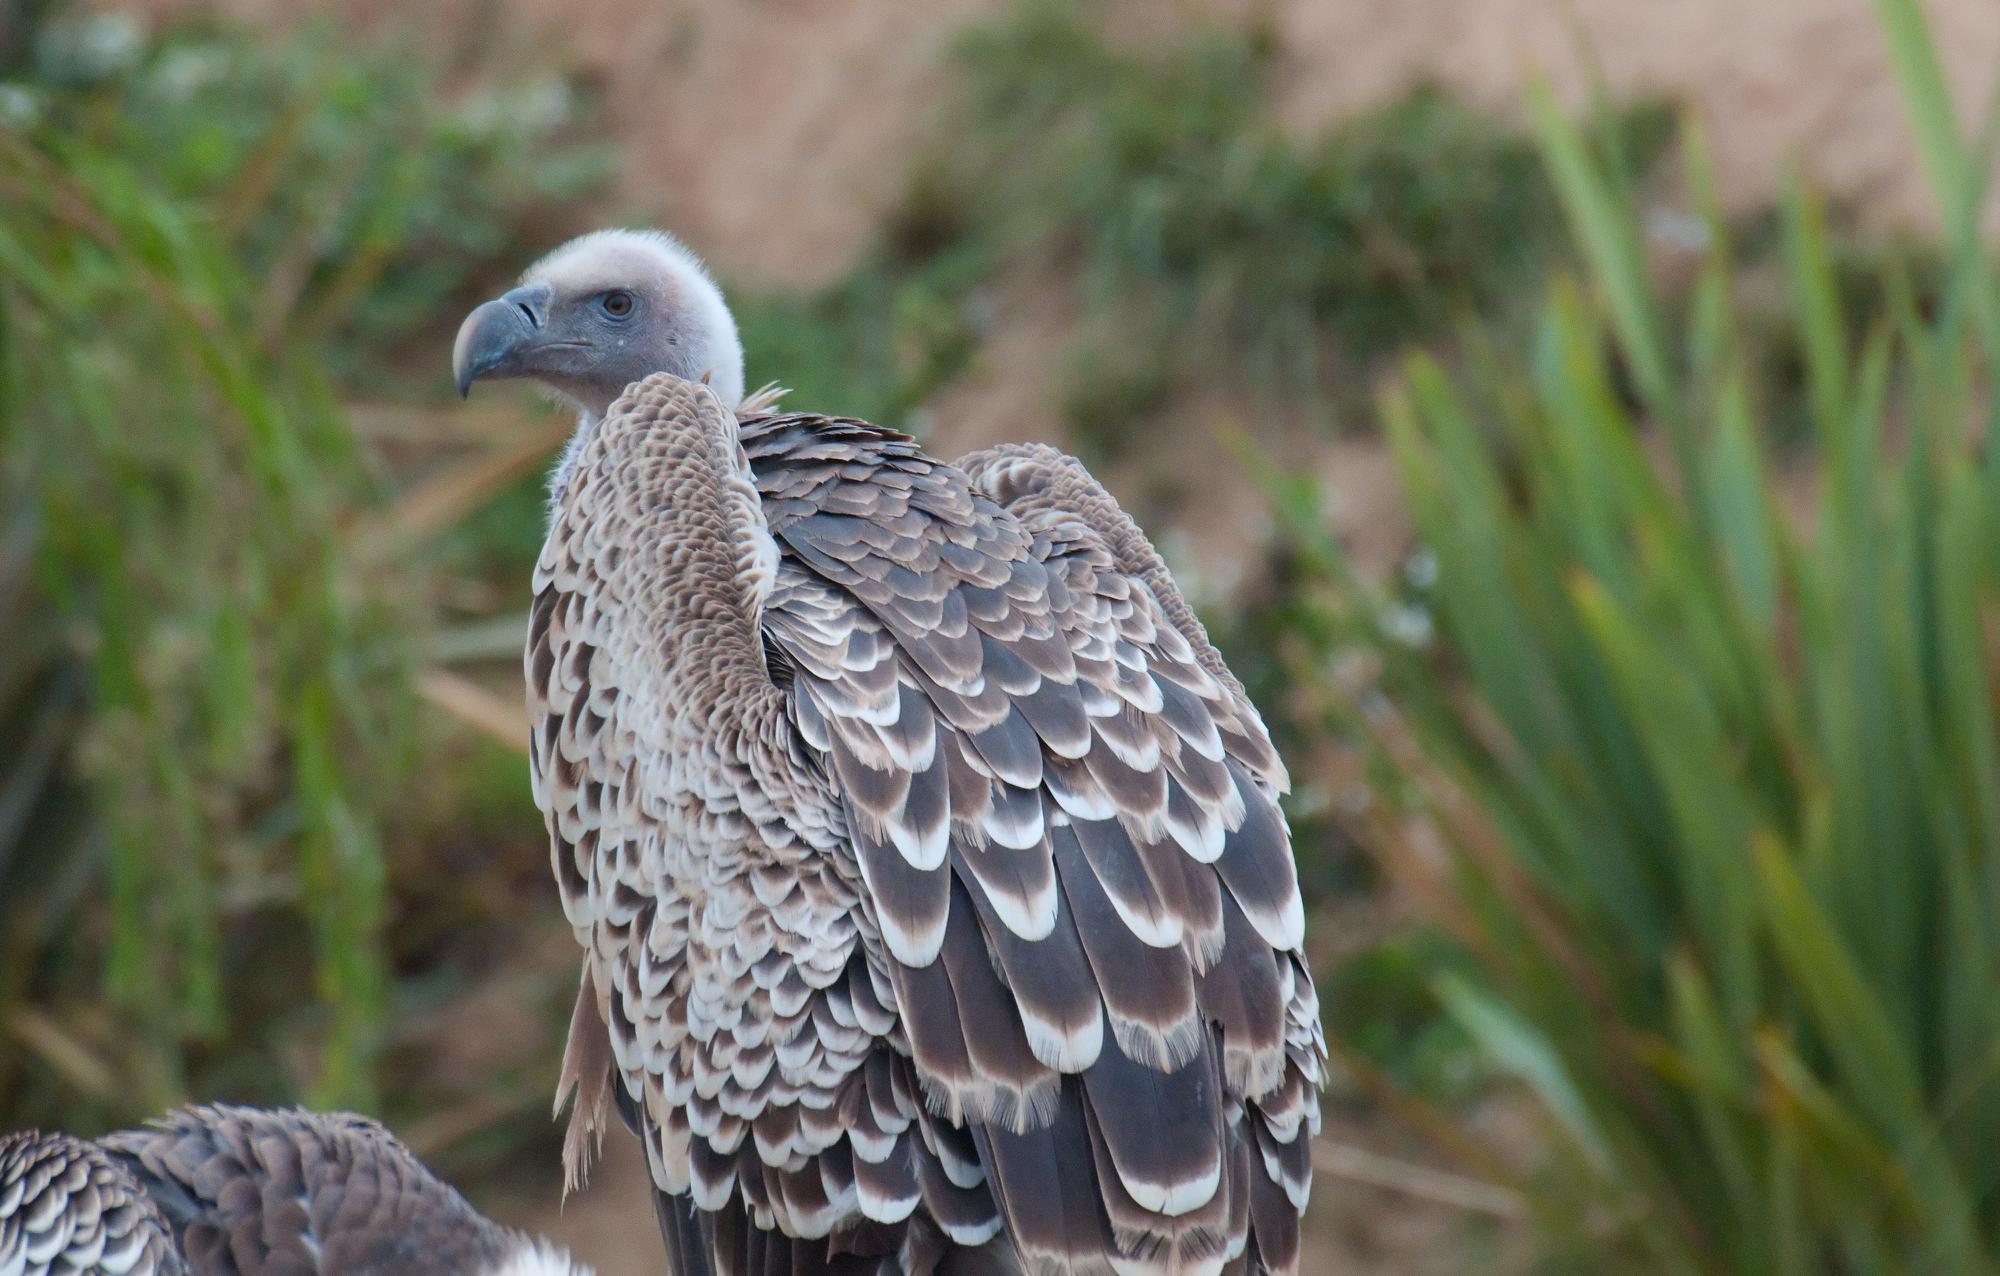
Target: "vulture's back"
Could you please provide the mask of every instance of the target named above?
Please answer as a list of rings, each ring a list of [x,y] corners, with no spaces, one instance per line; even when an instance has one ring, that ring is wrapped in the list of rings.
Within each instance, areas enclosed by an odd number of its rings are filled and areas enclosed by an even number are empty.
[[[194,1276],[416,1276],[421,1273],[479,1276],[500,1271],[517,1239],[481,1215],[454,1189],[433,1175],[386,1128],[360,1115],[210,1105],[179,1110],[151,1125],[108,1135],[101,1141],[147,1191],[166,1218]]]

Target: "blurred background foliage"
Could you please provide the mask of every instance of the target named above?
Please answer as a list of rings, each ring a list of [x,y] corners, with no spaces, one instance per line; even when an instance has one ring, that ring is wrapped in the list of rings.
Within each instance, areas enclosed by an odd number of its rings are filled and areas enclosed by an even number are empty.
[[[1299,783],[1291,809],[1339,1073],[1323,1182],[1369,1182],[1445,1209],[1446,1270],[1874,1273],[2000,1266],[2000,1010],[1999,459],[1990,447],[2000,307],[1978,229],[1996,126],[1963,136],[1916,5],[1878,0],[1883,34],[1945,227],[1935,244],[1864,234],[1800,183],[1768,211],[1723,215],[1700,132],[1663,107],[1528,103],[1521,126],[1428,87],[1317,136],[1279,125],[1267,89],[1278,36],[1255,19],[1133,44],[1074,6],[1026,0],[956,43],[952,99],[859,263],[818,288],[731,287],[755,380],[777,375],[802,403],[928,431],[931,406],[982,371],[1001,279],[1038,261],[1065,315],[1045,387],[1074,447],[1106,467],[1150,453],[1192,393],[1243,394],[1228,435],[1267,495],[1275,529],[1230,593],[1207,598],[1217,637],[1274,722]],[[31,3],[5,9],[0,59],[0,1123],[100,1128],[193,1095],[375,1107],[460,1174],[553,1160],[543,1112],[573,971],[517,746],[520,603],[541,530],[541,475],[566,423],[504,405],[447,406],[440,368],[456,316],[547,245],[617,206],[595,85],[542,64],[486,63],[312,25],[279,36],[217,21],[160,24]],[[1336,489],[1280,458],[1276,420],[1388,450],[1409,530],[1385,565],[1332,532]]]
[[[385,1041],[388,892],[382,833],[422,755],[410,676],[432,617],[417,603],[422,566],[387,553],[370,526],[395,522],[396,440],[363,438],[342,399],[363,384],[370,396],[406,396],[432,359],[402,367],[401,351],[526,237],[531,220],[603,179],[602,149],[559,142],[583,117],[557,81],[517,90],[533,109],[500,111],[476,93],[439,106],[436,70],[389,45],[355,51],[318,29],[272,46],[244,30],[191,25],[150,37],[128,18],[44,13],[0,99],[8,118],[0,137],[0,383],[9,519],[4,687],[10,750],[0,828],[6,959],[0,1006],[22,1048],[0,1052],[0,1090],[26,1115],[73,1111],[80,1092],[98,1121],[218,1088],[368,1105]]]
[[[1560,274],[1520,361],[1479,361],[1455,372],[1418,355],[1380,407],[1424,549],[1423,570],[1386,584],[1363,582],[1316,516],[1312,490],[1280,480],[1299,554],[1287,625],[1295,671],[1323,694],[1324,729],[1362,746],[1369,779],[1362,842],[1475,964],[1431,973],[1436,999],[1490,1063],[1534,1092],[1554,1123],[1558,1155],[1530,1181],[1544,1229],[1591,1263],[1685,1272],[1989,1271],[1999,1253],[1992,1158],[2000,1036],[1992,995],[2000,914],[1995,550],[2000,550],[2000,458],[1986,443],[1999,338],[1990,270],[1972,225],[1985,165],[1960,140],[1915,8],[1889,3],[1884,11],[1953,246],[1940,295],[1921,297],[1899,257],[1882,265],[1880,306],[1847,312],[1822,205],[1796,187],[1781,210],[1785,313],[1802,356],[1807,435],[1788,442],[1759,427],[1794,389],[1760,382],[1764,359],[1744,329],[1743,269],[1725,225],[1711,217],[1700,269],[1678,305],[1656,291],[1639,248],[1637,210],[1614,157],[1538,98],[1542,145],[1582,251],[1576,274]],[[1689,190],[1711,188],[1698,137],[1686,148]]]

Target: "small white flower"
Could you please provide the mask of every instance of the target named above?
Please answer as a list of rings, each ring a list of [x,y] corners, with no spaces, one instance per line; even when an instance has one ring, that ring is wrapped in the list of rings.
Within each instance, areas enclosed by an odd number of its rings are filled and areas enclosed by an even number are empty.
[[[1410,647],[1422,647],[1428,645],[1434,634],[1433,619],[1428,609],[1402,602],[1391,602],[1383,608],[1378,618],[1382,630],[1392,640]]]
[[[1421,591],[1427,591],[1435,586],[1439,573],[1438,561],[1434,553],[1427,548],[1419,548],[1408,557],[1403,568],[1405,577],[1410,586]]]
[[[138,19],[127,13],[107,12],[49,25],[43,33],[40,52],[43,60],[61,78],[80,84],[107,79],[136,65],[145,50],[145,29]]]
[[[34,89],[20,84],[0,82],[0,127],[21,130],[31,127],[41,118],[44,106],[44,96]]]
[[[1706,218],[1667,206],[1656,206],[1648,211],[1646,218],[1646,231],[1654,241],[1666,247],[1689,252],[1697,252],[1707,249],[1711,240],[1711,230]]]
[[[153,81],[162,95],[173,102],[184,102],[201,90],[222,80],[228,72],[228,59],[223,50],[211,45],[185,45],[173,49],[161,58],[153,73]]]
[[[574,95],[567,84],[559,77],[545,77],[530,84],[510,87],[505,90],[484,90],[468,94],[460,103],[457,115],[460,126],[473,136],[483,138],[496,136],[505,131],[531,136],[541,135],[569,120],[575,111]]]

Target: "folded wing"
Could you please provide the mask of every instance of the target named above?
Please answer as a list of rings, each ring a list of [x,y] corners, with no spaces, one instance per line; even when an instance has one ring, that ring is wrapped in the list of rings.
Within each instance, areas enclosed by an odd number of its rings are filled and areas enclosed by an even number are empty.
[[[793,671],[794,713],[807,744],[825,753],[848,807],[851,842],[876,913],[902,1035],[932,1108],[972,1132],[978,1163],[957,1164],[964,1187],[989,1192],[1024,1259],[1090,1270],[1114,1259],[1123,1271],[1293,1270],[1324,1054],[1315,996],[1301,953],[1303,921],[1288,833],[1275,801],[1285,777],[1262,725],[1144,539],[1081,467],[1054,452],[971,457],[967,471],[931,460],[901,437],[858,423],[780,417],[745,432],[772,529],[793,567],[764,622]]]

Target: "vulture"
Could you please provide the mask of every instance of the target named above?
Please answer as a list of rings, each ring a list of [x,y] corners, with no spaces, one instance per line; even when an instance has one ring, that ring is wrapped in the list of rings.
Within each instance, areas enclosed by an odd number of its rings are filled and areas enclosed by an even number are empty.
[[[544,1241],[502,1228],[481,1215],[378,1123],[354,1114],[202,1105],[177,1111],[151,1125],[89,1141],[61,1134],[20,1133],[0,1141],[0,1276],[504,1276],[589,1276],[589,1271]]]
[[[481,378],[531,378],[579,413],[577,429],[553,476],[549,530],[535,573],[525,656],[533,790],[546,822],[562,905],[586,956],[556,1103],[576,1096],[566,1158],[574,1175],[609,1106],[642,1138],[674,1276],[1190,1276],[1296,1272],[1326,1047],[1303,945],[1304,914],[1280,796],[1288,779],[1261,720],[1141,530],[1079,462],[1048,446],[1001,446],[945,463],[902,433],[859,420],[780,410],[770,389],[745,397],[742,347],[722,294],[690,251],[661,233],[610,230],[569,242],[464,319],[452,355],[460,394]]]

